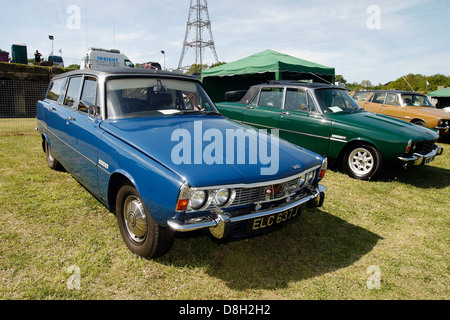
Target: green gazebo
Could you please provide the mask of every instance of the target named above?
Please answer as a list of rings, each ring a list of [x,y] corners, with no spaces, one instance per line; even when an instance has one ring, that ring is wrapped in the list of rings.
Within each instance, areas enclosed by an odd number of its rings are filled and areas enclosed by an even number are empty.
[[[223,65],[214,68],[203,70],[202,75],[202,81],[209,94],[215,102],[224,101],[225,92],[236,90],[247,90],[251,86],[256,84],[265,83],[271,80],[311,80],[315,82],[326,82],[334,83],[335,69],[274,51],[270,50],[266,50],[257,54]]]

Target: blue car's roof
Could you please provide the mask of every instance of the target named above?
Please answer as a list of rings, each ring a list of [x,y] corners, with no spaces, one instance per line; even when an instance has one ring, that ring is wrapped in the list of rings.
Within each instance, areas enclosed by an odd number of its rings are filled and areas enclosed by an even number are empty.
[[[76,70],[57,75],[54,79],[67,77],[68,76],[80,74],[88,74],[100,76],[131,76],[129,77],[138,76],[153,76],[157,75],[173,77],[181,79],[187,79],[193,81],[200,82],[198,79],[192,76],[166,71],[157,70],[153,69],[129,68],[101,68],[97,69],[88,69]]]

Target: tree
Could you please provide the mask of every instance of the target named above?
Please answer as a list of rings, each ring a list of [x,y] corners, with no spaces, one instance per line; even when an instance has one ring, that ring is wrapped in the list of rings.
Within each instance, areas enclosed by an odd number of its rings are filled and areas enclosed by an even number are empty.
[[[346,84],[347,82],[347,80],[341,75],[336,75],[335,78],[335,82],[338,82]]]
[[[220,62],[213,64],[209,67],[212,68],[223,65],[228,64],[225,62]]]
[[[185,73],[188,74],[200,74],[202,70],[203,70],[215,67],[226,64],[225,62],[220,62],[213,64],[210,66],[206,64],[202,65],[198,64],[192,64],[189,68]]]
[[[208,65],[204,64],[205,65],[196,64],[192,64],[189,68],[185,73],[189,75],[195,74],[199,74],[204,69],[208,69],[209,67]]]
[[[69,69],[80,69],[80,65],[76,64],[72,64],[67,67]]]
[[[441,74],[437,74],[429,76],[418,74],[410,74],[399,77],[399,78],[384,85],[382,84],[374,85],[368,80],[364,80],[359,83],[355,82],[351,83],[346,83],[346,87],[349,91],[368,90],[396,90],[413,91],[425,93],[437,90],[439,86],[450,87],[450,76],[446,76]],[[340,77],[344,80],[342,75],[337,75],[336,78]]]
[[[368,80],[363,80],[362,79],[361,84],[364,88],[368,88],[372,87],[372,83]]]

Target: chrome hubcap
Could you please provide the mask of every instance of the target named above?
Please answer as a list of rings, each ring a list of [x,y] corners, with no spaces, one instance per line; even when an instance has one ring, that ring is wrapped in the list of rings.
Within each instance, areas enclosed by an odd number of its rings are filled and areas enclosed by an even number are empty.
[[[147,232],[147,221],[145,212],[144,207],[141,202],[136,196],[132,195],[127,198],[124,204],[123,215],[124,220],[127,231],[130,237],[133,241],[137,243],[141,243],[145,241],[146,236]]]
[[[358,148],[354,150],[350,153],[349,160],[349,166],[353,172],[354,171],[357,174],[361,175],[362,174],[367,174],[373,169],[374,165],[375,165],[373,155],[366,149],[362,148]]]

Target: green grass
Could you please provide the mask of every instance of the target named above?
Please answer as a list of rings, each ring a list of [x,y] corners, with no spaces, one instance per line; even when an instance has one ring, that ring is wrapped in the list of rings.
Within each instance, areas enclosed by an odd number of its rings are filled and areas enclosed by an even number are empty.
[[[153,260],[142,259],[130,253],[121,239],[115,217],[67,173],[54,171],[47,168],[38,135],[9,135],[0,136],[0,299],[281,299],[449,299],[449,248],[450,144],[443,144],[446,152],[430,165],[406,171],[402,169],[389,169],[378,181],[370,182],[353,180],[336,170],[328,171],[323,183],[328,189],[324,208],[304,210],[300,218],[285,227],[266,235],[220,245],[201,233],[177,237],[173,248],[166,256]],[[380,273],[380,289],[368,289],[367,281],[371,275],[367,273],[369,266],[378,266]],[[69,289],[67,282],[73,275],[67,268],[74,265],[80,268],[80,289]]]
[[[26,135],[33,134],[33,130],[36,126],[36,118],[29,118],[1,119],[0,117],[0,135]]]

